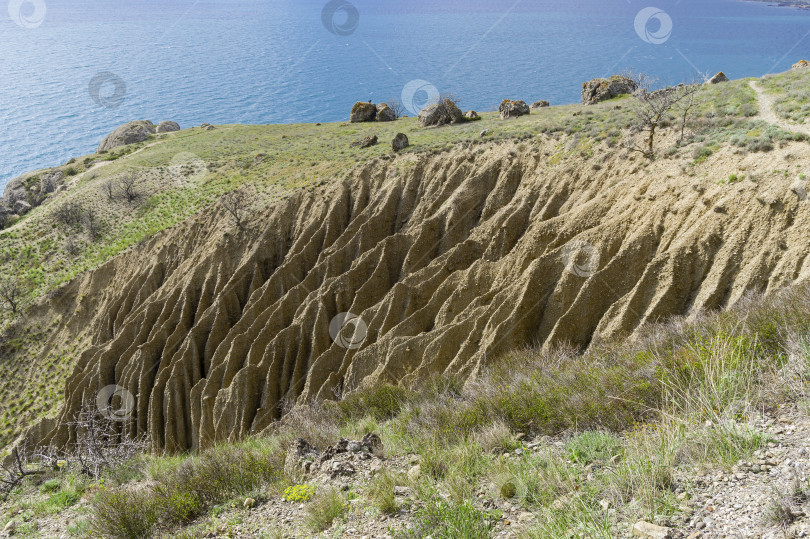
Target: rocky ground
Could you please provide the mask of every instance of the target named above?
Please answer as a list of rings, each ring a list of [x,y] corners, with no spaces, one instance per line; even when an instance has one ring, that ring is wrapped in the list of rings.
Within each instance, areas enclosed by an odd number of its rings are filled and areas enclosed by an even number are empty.
[[[605,500],[602,505],[622,537],[679,538],[785,538],[810,536],[810,487],[807,476],[810,459],[810,418],[803,406],[789,405],[770,415],[764,415],[759,426],[771,439],[766,448],[756,451],[750,461],[740,461],[731,468],[715,467],[698,470],[687,467],[675,470],[673,487],[679,504],[678,516],[657,524],[621,521],[622,508],[615,508]],[[288,455],[287,467],[298,468],[302,482],[320,489],[335,487],[346,494],[350,505],[347,513],[318,537],[392,538],[414,529],[414,517],[424,504],[414,487],[423,473],[417,454],[386,457],[381,443],[362,441],[342,441],[322,451],[316,450],[304,442]],[[314,535],[307,526],[308,502],[285,501],[283,495],[268,494],[223,508],[187,530],[187,537],[206,537],[213,538],[310,537]],[[2,536],[59,537],[88,536],[85,525],[92,491],[77,504],[56,515],[34,518],[25,516],[32,506],[7,503],[2,508],[3,514],[14,516],[17,524],[6,527]],[[499,487],[488,480],[480,484],[475,497],[475,506],[493,515],[491,537],[524,537],[541,516],[522,506],[516,499],[504,499],[497,494]],[[395,493],[400,508],[394,515],[386,515],[369,505],[363,494],[369,481],[384,469],[398,478]],[[504,459],[522,459],[547,448],[561,452],[566,440],[543,437],[525,441],[522,448],[502,455]],[[569,537],[587,537],[572,530]],[[566,504],[568,500],[560,499],[554,505]]]

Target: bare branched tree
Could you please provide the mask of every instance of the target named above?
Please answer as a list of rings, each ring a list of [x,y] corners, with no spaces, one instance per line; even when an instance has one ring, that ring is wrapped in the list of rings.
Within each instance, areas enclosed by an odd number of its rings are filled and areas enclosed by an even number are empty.
[[[84,215],[83,207],[77,202],[66,202],[57,208],[54,212],[53,217],[56,223],[68,227],[76,227],[81,226]]]
[[[105,470],[117,469],[127,465],[134,458],[145,451],[147,447],[147,437],[134,438],[128,435],[123,431],[121,423],[115,422],[101,414],[94,402],[90,401],[83,405],[80,411],[74,416],[74,421],[70,424],[76,429],[76,441],[74,451],[64,457],[68,465],[77,465],[80,472],[94,478],[99,478]]]
[[[124,198],[130,203],[134,202],[140,196],[137,189],[138,178],[134,172],[128,172],[121,177],[120,184]]]
[[[655,136],[658,129],[668,118],[670,114],[701,89],[701,85],[690,85],[682,84],[674,87],[666,87],[658,90],[650,91],[646,89],[637,90],[634,95],[637,102],[635,112],[638,131],[646,133],[646,140],[641,148],[632,145],[628,146],[628,149],[639,152],[649,159],[655,159]],[[688,115],[694,106],[694,103],[686,114]]]
[[[680,117],[680,129],[679,144],[684,143],[687,125],[694,115],[695,109],[701,105],[702,101],[699,97],[700,84],[694,81],[689,86],[696,88],[696,91],[688,92],[680,102],[677,107]]]
[[[28,291],[24,282],[19,278],[11,276],[0,277],[0,300],[12,314],[16,314],[21,310],[23,303]]]
[[[398,97],[394,97],[387,101],[388,106],[394,113],[396,118],[398,119],[402,117],[406,110],[404,105]]]
[[[113,201],[115,199],[116,191],[116,186],[117,188],[116,182],[112,179],[108,179],[102,184],[101,189],[103,193],[107,195],[109,201]]]
[[[32,467],[28,462],[27,454],[23,449],[22,453],[17,447],[12,452],[12,462],[9,466],[4,465],[0,466],[2,473],[0,477],[0,500],[5,501],[14,489],[21,484],[25,478],[33,475],[45,473],[40,467]]]
[[[240,230],[244,230],[244,218],[249,202],[249,197],[247,192],[241,188],[225,194],[220,200],[220,203],[231,216]]]

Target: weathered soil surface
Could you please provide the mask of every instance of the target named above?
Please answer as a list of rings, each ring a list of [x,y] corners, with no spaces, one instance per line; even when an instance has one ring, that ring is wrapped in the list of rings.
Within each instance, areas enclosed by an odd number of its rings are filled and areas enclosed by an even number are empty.
[[[284,404],[339,394],[384,379],[413,385],[433,373],[456,373],[466,377],[515,347],[569,342],[586,348],[594,339],[633,334],[641,324],[672,315],[730,306],[748,291],[770,291],[810,277],[810,210],[796,166],[808,157],[807,145],[793,144],[766,154],[737,154],[725,148],[698,166],[682,158],[647,163],[618,149],[570,147],[552,137],[530,142],[471,145],[429,156],[404,156],[361,167],[319,191],[300,191],[254,217],[241,232],[218,206],[162,234],[69,283],[32,311],[32,318],[60,324],[53,339],[71,339],[85,331],[91,341],[66,384],[65,404],[60,416],[43,421],[26,435],[31,442],[65,443],[73,439],[68,420],[103,388],[114,383],[133,394],[136,421],[128,426],[135,435],[148,432],[154,450],[181,451],[260,432],[280,417]],[[330,333],[330,321],[346,311],[360,317],[339,336]],[[731,173],[750,178],[728,184]]]

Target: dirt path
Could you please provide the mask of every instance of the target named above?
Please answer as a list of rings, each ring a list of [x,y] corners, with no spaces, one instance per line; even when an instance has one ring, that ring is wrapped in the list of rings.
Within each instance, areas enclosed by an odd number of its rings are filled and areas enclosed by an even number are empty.
[[[104,161],[96,163],[91,167],[80,174],[74,177],[67,185],[68,188],[72,188],[73,186],[77,185],[80,180],[88,174],[101,168],[108,165],[115,161]],[[123,158],[129,157],[137,154],[148,148],[149,148],[161,142],[162,141],[156,141],[144,146],[133,152],[122,157]]]
[[[775,97],[767,94],[759,87],[758,82],[752,80],[749,84],[757,94],[760,116],[765,121],[774,124],[785,130],[793,132],[799,132],[810,136],[810,126],[797,124],[780,117],[775,109]]]

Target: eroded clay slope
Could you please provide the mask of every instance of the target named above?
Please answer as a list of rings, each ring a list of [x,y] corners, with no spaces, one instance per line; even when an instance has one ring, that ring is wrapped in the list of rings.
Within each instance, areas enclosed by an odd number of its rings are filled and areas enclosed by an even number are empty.
[[[259,432],[281,416],[281,402],[325,397],[382,379],[412,384],[431,374],[449,372],[472,376],[482,365],[515,347],[566,341],[586,347],[595,335],[631,333],[646,321],[703,308],[723,308],[750,290],[766,291],[809,277],[810,205],[790,191],[790,181],[780,176],[757,183],[719,184],[727,169],[772,172],[773,165],[759,157],[714,156],[710,177],[684,177],[678,163],[629,161],[606,147],[590,158],[574,151],[565,154],[551,139],[544,143],[505,144],[458,149],[441,155],[397,158],[360,169],[320,192],[299,192],[255,217],[246,233],[238,233],[221,210],[215,208],[121,256],[70,284],[48,308],[70,313],[64,331],[90,330],[93,346],[84,351],[67,385],[65,406],[60,418],[43,422],[28,433],[32,441],[63,444],[72,439],[68,419],[103,387],[117,383],[136,396],[135,421],[125,427],[136,433],[148,432],[155,450],[179,451]],[[343,348],[330,337],[330,321],[342,311],[358,314],[369,328],[359,349]]]

